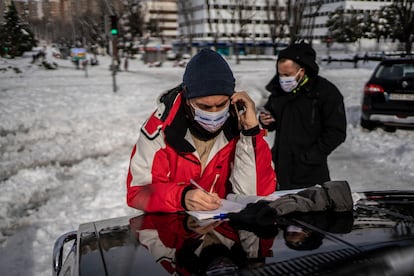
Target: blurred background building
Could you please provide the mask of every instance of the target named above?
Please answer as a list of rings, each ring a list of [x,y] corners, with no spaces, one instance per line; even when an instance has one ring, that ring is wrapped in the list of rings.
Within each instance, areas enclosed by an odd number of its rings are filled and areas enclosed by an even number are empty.
[[[119,31],[116,38],[120,49],[127,51],[135,51],[139,46],[151,44],[158,45],[170,44],[180,51],[189,52],[198,47],[211,46],[225,54],[273,54],[287,44],[302,39],[318,44],[325,44],[329,47],[333,42],[350,43],[370,39],[377,42],[381,39],[397,39],[385,33],[384,28],[388,28],[386,32],[396,32],[389,26],[381,26],[381,16],[385,17],[384,8],[396,2],[404,2],[408,4],[397,4],[409,10],[409,15],[414,13],[413,1],[372,0],[343,0],[195,0],[13,0],[22,19],[29,24],[37,38],[49,43],[90,45],[91,44],[107,47],[111,38],[109,17],[117,16],[117,27]],[[6,11],[12,0],[1,0],[0,5],[0,13]],[[411,37],[398,39],[412,41],[414,36],[412,30]],[[356,34],[347,34],[346,26],[349,26],[349,32],[360,32]],[[378,30],[372,31],[375,26]]]

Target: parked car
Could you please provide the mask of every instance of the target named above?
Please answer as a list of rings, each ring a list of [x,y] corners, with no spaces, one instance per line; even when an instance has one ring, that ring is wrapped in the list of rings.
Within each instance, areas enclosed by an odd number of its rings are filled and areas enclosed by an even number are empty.
[[[77,230],[63,235],[57,239],[53,252],[53,275],[172,275],[354,275],[413,275],[414,249],[414,191],[373,191],[371,192],[353,193],[354,203],[354,211],[345,213],[321,212],[295,213],[279,218],[275,225],[240,227],[225,221],[220,223],[200,224],[185,213],[159,214],[140,214],[130,217],[123,217],[81,224]]]
[[[389,59],[381,61],[375,69],[371,77],[365,85],[363,94],[360,124],[364,129],[371,130],[381,127],[390,132],[394,132],[398,128],[414,128],[414,56],[405,58]]]

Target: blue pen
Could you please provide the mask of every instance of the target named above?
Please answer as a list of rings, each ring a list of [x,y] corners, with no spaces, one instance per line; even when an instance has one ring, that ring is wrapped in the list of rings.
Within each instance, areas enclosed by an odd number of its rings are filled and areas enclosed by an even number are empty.
[[[228,218],[228,215],[226,214],[222,214],[221,212],[221,214],[214,216],[213,219],[218,219],[223,220]]]

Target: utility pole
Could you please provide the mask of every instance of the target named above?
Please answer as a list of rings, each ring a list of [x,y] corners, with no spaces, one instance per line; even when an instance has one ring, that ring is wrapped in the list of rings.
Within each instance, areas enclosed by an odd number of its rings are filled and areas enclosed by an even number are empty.
[[[113,93],[117,92],[116,77],[116,75],[119,65],[118,53],[117,48],[118,27],[118,19],[116,15],[112,15],[110,16],[111,22],[111,28],[112,48],[112,60],[111,67],[112,71],[113,87]]]

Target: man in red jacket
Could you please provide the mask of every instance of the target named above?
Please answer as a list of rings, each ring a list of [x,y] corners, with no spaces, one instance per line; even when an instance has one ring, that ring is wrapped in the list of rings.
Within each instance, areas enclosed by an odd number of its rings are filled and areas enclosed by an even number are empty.
[[[273,255],[272,247],[278,231],[276,226],[263,237],[249,231],[233,228],[228,222],[216,221],[208,225],[200,226],[188,214],[173,213],[175,214],[145,214],[130,219],[131,232],[136,235],[137,242],[148,250],[156,262],[172,275],[208,275],[219,270],[223,272],[225,268],[240,269],[265,263],[266,258]]]
[[[137,142],[132,151],[127,181],[127,205],[148,212],[174,212],[188,210],[214,210],[220,206],[220,201],[230,193],[265,196],[275,191],[276,185],[276,177],[272,165],[271,154],[268,144],[263,138],[265,132],[259,126],[254,103],[246,92],[234,92],[235,80],[228,64],[218,53],[208,49],[204,49],[191,59],[186,68],[181,85],[167,92],[160,97],[158,107],[144,124]],[[201,188],[194,186],[195,181]]]

